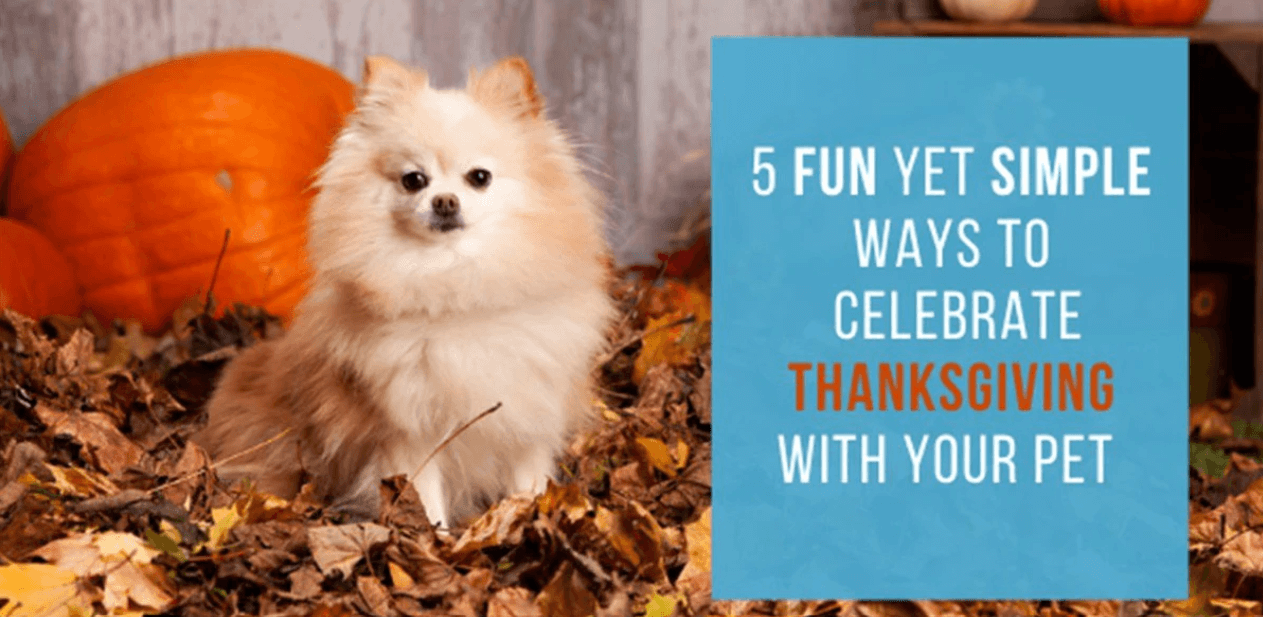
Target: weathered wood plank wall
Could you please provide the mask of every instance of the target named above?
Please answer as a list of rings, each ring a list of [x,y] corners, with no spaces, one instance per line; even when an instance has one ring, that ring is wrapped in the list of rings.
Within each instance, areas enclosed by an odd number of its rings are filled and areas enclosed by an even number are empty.
[[[708,188],[705,151],[709,136],[709,38],[717,34],[849,34],[857,31],[860,0],[337,0],[5,0],[0,3],[0,103],[20,144],[55,111],[80,93],[120,73],[183,52],[243,45],[273,45],[331,65],[356,80],[365,54],[388,54],[426,67],[437,85],[459,85],[470,65],[485,65],[506,54],[522,54],[531,62],[554,114],[583,143],[583,155],[614,203],[611,236],[624,260],[650,257],[689,206]]]
[[[470,65],[485,65],[506,54],[522,54],[531,61],[555,115],[582,141],[584,155],[615,204],[610,235],[624,261],[648,257],[664,244],[684,213],[708,188],[709,94],[709,37],[728,34],[829,35],[865,34],[874,19],[894,14],[896,0],[253,0],[5,0],[0,1],[0,104],[20,144],[52,114],[83,91],[125,71],[183,52],[243,45],[273,45],[328,64],[356,80],[365,54],[388,54],[427,68],[438,85],[456,85]],[[1263,20],[1263,6],[1255,0],[1216,0],[1211,18]],[[1038,17],[1051,18],[1089,15],[1096,0],[1043,0]],[[932,11],[936,0],[909,0],[912,13]]]

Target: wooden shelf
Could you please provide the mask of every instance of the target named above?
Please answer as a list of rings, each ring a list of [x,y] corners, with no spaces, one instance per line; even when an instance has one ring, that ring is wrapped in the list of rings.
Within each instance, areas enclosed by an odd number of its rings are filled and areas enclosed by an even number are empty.
[[[1263,24],[1251,23],[1211,23],[1185,28],[1167,28],[1163,27],[1143,28],[1104,23],[1082,22],[1043,22],[1029,21],[997,24],[944,20],[883,20],[874,24],[874,34],[886,36],[1004,36],[1027,37],[1182,37],[1198,42],[1263,44]]]

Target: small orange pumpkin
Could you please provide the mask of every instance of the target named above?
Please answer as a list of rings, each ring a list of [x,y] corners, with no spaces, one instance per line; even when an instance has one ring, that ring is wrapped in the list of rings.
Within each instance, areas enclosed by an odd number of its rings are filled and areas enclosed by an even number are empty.
[[[1098,0],[1099,7],[1103,15],[1110,21],[1124,25],[1156,27],[1184,27],[1194,25],[1201,21],[1209,9],[1211,0]]]
[[[312,193],[311,182],[353,102],[354,85],[332,69],[288,53],[264,49],[235,49],[188,54],[121,76],[80,97],[48,121],[18,153],[8,187],[9,214],[41,230],[65,254],[84,289],[85,303],[104,324],[115,318],[137,318],[150,333],[164,328],[180,303],[207,290],[227,229],[232,235],[213,290],[221,307],[241,301],[287,317],[302,295],[309,273],[305,251],[306,215]]]
[[[9,308],[35,318],[56,314],[78,316],[82,311],[82,298],[68,262],[45,236],[35,229],[11,219],[0,218],[0,308]]]

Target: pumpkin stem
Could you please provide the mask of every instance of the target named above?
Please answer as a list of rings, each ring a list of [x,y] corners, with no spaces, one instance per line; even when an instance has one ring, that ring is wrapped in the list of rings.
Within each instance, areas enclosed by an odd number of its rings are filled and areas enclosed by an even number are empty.
[[[211,311],[213,303],[213,297],[212,293],[223,260],[228,246],[230,235],[230,229],[226,228],[222,245],[214,267],[207,291],[203,314],[208,316]]]

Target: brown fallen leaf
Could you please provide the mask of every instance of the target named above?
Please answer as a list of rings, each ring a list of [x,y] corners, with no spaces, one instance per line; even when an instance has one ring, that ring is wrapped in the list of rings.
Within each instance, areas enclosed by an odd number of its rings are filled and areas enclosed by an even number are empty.
[[[13,441],[5,449],[4,453],[0,458],[6,462],[3,472],[0,476],[0,483],[6,484],[15,481],[34,466],[44,463],[47,457],[46,453],[37,445],[26,441]]]
[[[688,555],[688,561],[676,581],[677,586],[688,594],[689,605],[699,611],[705,611],[710,602],[711,588],[711,510],[708,506],[697,520],[684,526],[685,541]]]
[[[1070,610],[1073,614],[1085,617],[1114,617],[1119,614],[1120,602],[1115,600],[1109,600],[1107,601],[1068,601],[1063,603],[1065,607]]]
[[[262,572],[268,572],[279,570],[283,565],[297,561],[297,558],[292,554],[284,550],[267,548],[254,551],[247,558],[248,563],[257,571]]]
[[[1258,470],[1263,469],[1263,464],[1252,458],[1243,455],[1237,452],[1230,452],[1230,466],[1231,468],[1244,473],[1250,473]]]
[[[0,488],[0,515],[7,513],[10,509],[25,497],[29,489],[29,485],[15,480],[7,483]]]
[[[41,422],[49,427],[49,431],[56,435],[69,437],[83,445],[89,458],[98,468],[111,475],[118,473],[129,467],[137,464],[144,453],[142,449],[121,433],[106,414],[94,412],[68,412],[54,409],[41,401],[35,405],[35,413]]]
[[[1231,504],[1237,506],[1239,517],[1233,517],[1233,522],[1248,527],[1263,525],[1263,477],[1250,483],[1242,493],[1231,498],[1225,505],[1231,508]]]
[[[857,613],[865,617],[919,617],[919,611],[915,605],[909,602],[862,602],[855,605]]]
[[[487,610],[487,617],[544,617],[539,607],[533,602],[532,593],[528,590],[521,587],[511,587],[500,590],[489,599]]]
[[[349,577],[353,568],[362,558],[366,558],[370,550],[389,541],[390,537],[390,529],[374,523],[357,523],[344,525],[316,527],[308,530],[308,535],[312,556],[320,570],[326,574],[337,572],[344,577]]]
[[[954,602],[930,601],[915,601],[911,603],[921,612],[924,617],[969,617],[970,613],[958,603]]]
[[[68,341],[59,347],[55,353],[55,364],[54,375],[82,377],[87,371],[91,360],[94,344],[93,336],[86,330],[78,330],[73,333]]]
[[[304,565],[289,575],[290,589],[284,596],[298,600],[306,600],[314,598],[322,592],[322,585],[324,577],[317,569],[309,565]]]
[[[1230,617],[1250,617],[1263,615],[1263,602],[1252,600],[1232,598],[1211,598],[1210,605],[1218,609]]]
[[[536,598],[536,605],[542,614],[551,617],[588,617],[596,611],[598,605],[595,597],[589,589],[589,585],[575,569],[570,562],[565,562]]]
[[[357,617],[357,611],[342,603],[331,603],[321,602],[311,614],[311,617]]]
[[[711,424],[711,375],[709,369],[707,368],[695,385],[692,392],[689,397],[689,401],[696,412],[697,416],[701,423],[707,425]],[[708,367],[708,362],[703,365]]]
[[[1233,437],[1233,430],[1230,419],[1230,409],[1225,409],[1223,405],[1215,401],[1209,401],[1190,408],[1190,418],[1189,431],[1190,435],[1195,435],[1204,440],[1215,440]]]
[[[1245,531],[1230,538],[1222,545],[1220,554],[1215,559],[1215,564],[1226,570],[1239,572],[1251,576],[1263,575],[1263,534],[1258,531]]]
[[[640,395],[632,409],[637,418],[646,422],[651,432],[656,433],[661,432],[664,428],[662,424],[669,414],[667,409],[670,403],[675,400],[686,386],[678,373],[673,366],[666,364],[656,364],[649,368],[639,385]]]
[[[147,545],[145,541],[134,535],[116,532],[80,534],[52,542],[37,550],[34,554],[81,577],[104,577],[103,604],[107,611],[127,610],[134,606],[146,611],[161,612],[174,603],[175,599],[164,572],[150,563],[161,553]]]
[[[610,488],[612,492],[632,500],[643,501],[648,499],[647,487],[654,483],[650,468],[638,462],[631,462],[614,469],[610,474]]]
[[[536,511],[535,500],[520,496],[503,499],[489,511],[480,517],[465,531],[452,549],[451,554],[460,562],[486,547],[520,543],[523,532]]]
[[[1211,562],[1190,566],[1189,573],[1189,595],[1187,599],[1161,602],[1160,608],[1162,612],[1183,617],[1189,617],[1206,614],[1211,598],[1221,593],[1224,589],[1229,575],[1218,566]]]
[[[383,525],[394,528],[414,536],[424,535],[433,536],[434,530],[416,490],[404,475],[400,475],[383,480],[380,490],[382,507],[378,522]]]
[[[1189,536],[1190,550],[1201,550],[1215,546],[1223,539],[1223,517],[1218,511],[1201,511],[1190,514],[1189,519]]]
[[[460,589],[461,578],[458,572],[446,563],[440,560],[431,558],[412,563],[409,577],[413,579],[413,584],[406,588],[397,589],[398,593],[420,600],[431,600],[443,597]]]
[[[665,577],[664,552],[662,548],[662,535],[661,528],[649,512],[636,501],[629,501],[626,506],[611,510],[602,508],[598,509],[595,522],[597,526],[606,536],[613,547],[629,566],[632,573],[649,581],[658,581]]]
[[[377,617],[391,617],[397,613],[391,606],[391,597],[389,592],[385,587],[376,577],[366,576],[359,576],[356,581],[356,586],[361,598],[368,609],[369,613]]]
[[[198,474],[209,468],[211,462],[210,458],[202,448],[195,443],[189,442],[185,446],[179,459],[168,469],[163,469],[164,475],[178,481],[169,482],[167,487],[163,489],[162,493],[167,500],[175,504],[185,506],[189,498],[198,487],[209,481],[209,474]]]
[[[754,601],[742,600],[740,601],[728,601],[716,602],[712,607],[711,615],[721,615],[725,617],[743,617],[756,614],[755,609],[766,602],[760,601]]]
[[[87,498],[119,493],[119,488],[108,478],[100,474],[84,469],[72,467],[64,467],[47,464],[43,466],[53,478],[52,487],[64,495]],[[30,487],[44,486],[34,475],[28,474],[22,478]]]

